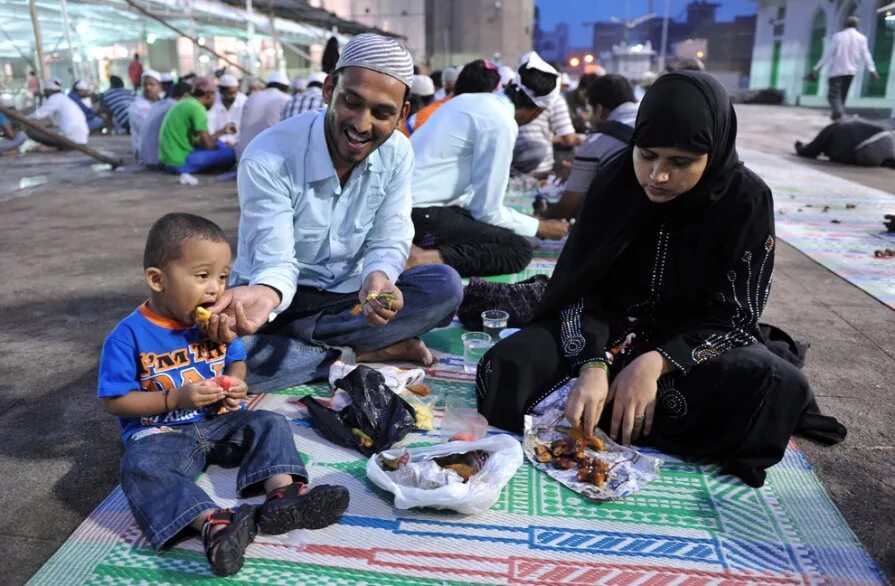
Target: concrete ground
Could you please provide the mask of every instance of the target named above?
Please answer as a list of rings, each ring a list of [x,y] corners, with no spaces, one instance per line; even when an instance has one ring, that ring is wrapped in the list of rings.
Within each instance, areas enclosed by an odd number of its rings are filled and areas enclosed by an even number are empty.
[[[113,417],[105,413],[95,397],[96,364],[103,338],[117,322],[145,298],[140,259],[147,229],[157,217],[172,210],[203,214],[223,226],[235,244],[238,209],[235,185],[204,176],[197,187],[180,186],[176,177],[129,168],[113,172],[94,166],[81,154],[36,154],[21,157],[0,157],[0,297],[0,312],[6,326],[0,330],[0,391],[6,402],[0,408],[0,576],[4,584],[23,584],[118,483],[119,430]],[[836,416],[850,429],[848,439],[837,447],[821,447],[804,440],[799,442],[834,501],[858,536],[891,579],[895,576],[895,504],[892,475],[895,453],[891,423],[895,418],[891,395],[895,371],[895,312],[783,243],[778,251],[774,288],[764,319],[813,344],[806,369],[823,409]],[[808,140],[826,123],[823,113],[811,110],[761,106],[739,106],[741,145],[787,156],[795,139]],[[824,162],[808,163],[840,176],[895,193],[895,171],[844,168]],[[128,150],[128,137],[101,137],[94,144],[122,155]]]

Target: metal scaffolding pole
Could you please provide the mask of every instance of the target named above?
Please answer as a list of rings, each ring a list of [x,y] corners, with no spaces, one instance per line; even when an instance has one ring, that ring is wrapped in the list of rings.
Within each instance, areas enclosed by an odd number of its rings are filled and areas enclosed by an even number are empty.
[[[249,67],[251,76],[257,74],[257,57],[255,47],[255,30],[253,5],[252,0],[246,0],[247,22],[247,48],[250,62]]]
[[[28,0],[29,10],[35,37],[35,46],[37,54],[38,62],[36,65],[36,73],[41,80],[45,79],[45,66],[46,62],[43,50],[41,33],[40,28],[35,0]]]
[[[72,43],[70,34],[71,24],[67,7],[67,0],[60,0],[61,10],[63,19],[64,37],[68,46],[70,66],[73,79],[78,80],[81,76],[80,68],[76,66],[74,58],[75,52],[75,48]]]

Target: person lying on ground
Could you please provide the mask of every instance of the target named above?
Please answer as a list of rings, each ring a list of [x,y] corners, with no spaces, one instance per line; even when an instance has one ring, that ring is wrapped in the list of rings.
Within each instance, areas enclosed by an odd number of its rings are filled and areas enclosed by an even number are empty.
[[[308,487],[308,474],[295,445],[289,422],[282,415],[265,410],[247,410],[243,403],[247,393],[245,351],[239,339],[225,345],[208,340],[196,325],[198,307],[208,307],[221,297],[227,282],[231,253],[225,234],[215,223],[192,214],[166,214],[151,227],[144,252],[144,275],[150,290],[150,298],[119,323],[104,341],[99,368],[98,393],[108,412],[119,417],[124,445],[121,467],[121,485],[134,517],[154,549],[164,550],[193,530],[200,533],[211,569],[220,577],[235,574],[243,565],[245,549],[256,536],[256,527],[265,534],[281,534],[296,529],[320,529],[336,522],[349,505],[349,493],[344,487],[328,485]],[[259,507],[241,503],[236,509],[221,508],[195,481],[196,476],[212,464],[239,468],[236,488],[239,499],[266,493],[266,501]]]
[[[75,102],[63,93],[61,82],[56,78],[50,78],[44,81],[43,91],[45,98],[43,104],[28,117],[43,123],[73,142],[79,144],[87,144],[89,131],[85,115]],[[47,133],[29,127],[26,131],[28,137],[48,147],[63,150],[69,148],[56,138]]]
[[[571,219],[577,217],[591,183],[601,167],[614,156],[629,145],[637,112],[632,84],[623,76],[616,74],[607,74],[591,81],[588,92],[588,100],[593,112],[591,124],[593,132],[575,154],[570,175],[565,184],[561,200],[549,206],[545,199],[540,198],[535,201],[536,215],[543,219]]]
[[[159,161],[169,173],[187,173],[191,174],[226,170],[234,164],[236,159],[234,149],[219,140],[221,136],[236,131],[231,124],[212,134],[208,132],[207,111],[214,104],[216,88],[213,80],[199,76],[193,81],[190,96],[180,101],[170,109],[164,117],[160,131],[158,153]]]
[[[798,140],[795,144],[796,154],[801,157],[814,158],[820,155],[826,155],[831,161],[844,164],[876,167],[881,166],[895,168],[895,131],[862,119],[852,119],[833,123],[823,128],[809,144],[805,145]]]
[[[241,159],[237,178],[240,206],[239,245],[230,288],[215,306],[207,328],[212,338],[227,342],[240,334],[248,349],[251,387],[259,391],[276,389],[327,376],[330,364],[341,355],[346,362],[412,361],[431,366],[435,358],[418,336],[450,322],[462,298],[462,284],[455,270],[445,266],[421,266],[404,270],[412,237],[410,186],[414,155],[407,138],[395,131],[407,113],[412,57],[396,40],[373,34],[353,36],[345,46],[336,69],[324,82],[326,110],[306,112],[281,122],[254,139]]]
[[[684,71],[664,74],[648,90],[638,112],[632,145],[603,169],[592,184],[576,226],[559,259],[533,323],[492,347],[479,362],[476,386],[479,410],[495,426],[519,432],[525,416],[541,399],[575,377],[565,412],[568,422],[589,434],[598,426],[621,443],[641,442],[673,455],[710,459],[751,486],[762,486],[767,468],[781,461],[793,431],[809,432],[829,426],[829,441],[842,441],[846,430],[834,420],[818,415],[810,386],[798,367],[795,353],[766,342],[758,323],[769,296],[776,244],[772,194],[764,181],[740,163],[735,149],[736,115],[726,91],[716,79],[702,72]]]
[[[414,243],[408,265],[445,264],[454,267],[463,277],[512,273],[523,270],[533,258],[533,248],[529,238],[562,239],[568,230],[568,223],[560,220],[541,220],[512,209],[504,204],[516,136],[519,127],[538,117],[558,93],[558,73],[533,52],[525,56],[515,79],[500,93],[465,93],[458,95],[442,106],[434,116],[410,137],[416,159],[413,173],[413,219],[415,230]],[[484,61],[477,61],[464,66],[457,84],[462,88],[467,79],[482,79],[478,86],[497,86],[500,72]]]

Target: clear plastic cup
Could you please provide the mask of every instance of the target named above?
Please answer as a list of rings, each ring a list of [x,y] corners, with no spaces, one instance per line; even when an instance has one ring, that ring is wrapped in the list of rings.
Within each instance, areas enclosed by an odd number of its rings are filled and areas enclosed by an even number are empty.
[[[486,437],[488,424],[487,419],[474,408],[468,407],[463,399],[456,397],[449,397],[446,401],[445,413],[441,428],[441,442],[456,441],[475,441]]]
[[[475,373],[477,368],[478,363],[490,347],[492,343],[492,339],[489,334],[480,332],[466,332],[461,338],[463,342],[464,350],[464,370],[468,373]]]
[[[509,316],[508,312],[500,310],[488,310],[481,313],[483,324],[483,331],[491,336],[492,340],[498,340],[501,331],[507,327]]]

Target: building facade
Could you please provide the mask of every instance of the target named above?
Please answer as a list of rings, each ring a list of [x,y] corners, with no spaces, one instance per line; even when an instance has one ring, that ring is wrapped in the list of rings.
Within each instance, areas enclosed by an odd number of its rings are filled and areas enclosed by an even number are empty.
[[[345,18],[403,36],[403,41],[412,54],[416,63],[434,70],[453,65],[461,65],[478,58],[492,58],[515,67],[521,55],[532,49],[534,14],[534,0],[314,0],[313,4]]]
[[[892,0],[759,0],[757,25],[749,86],[754,89],[775,88],[784,91],[786,103],[821,107],[826,105],[827,70],[822,71],[819,80],[813,81],[807,77],[829,46],[832,35],[843,28],[845,20],[850,16],[857,16],[860,20],[859,31],[867,36],[869,47],[879,74],[879,80],[873,80],[865,67],[857,73],[849,91],[848,104],[853,107],[892,109],[895,104],[895,76],[891,70],[895,35],[895,21],[886,22],[886,13],[877,11]]]

